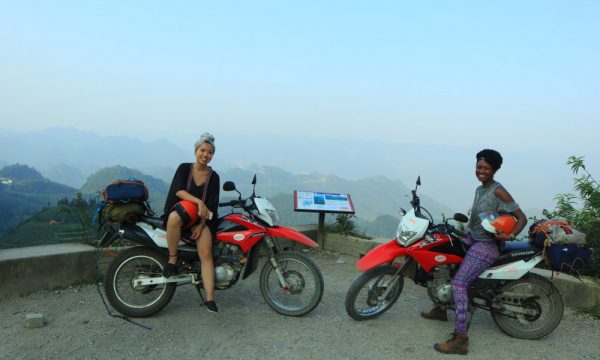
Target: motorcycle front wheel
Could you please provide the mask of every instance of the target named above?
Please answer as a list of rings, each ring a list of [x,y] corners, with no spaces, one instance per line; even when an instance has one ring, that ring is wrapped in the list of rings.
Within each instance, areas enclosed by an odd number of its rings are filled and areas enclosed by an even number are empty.
[[[491,314],[494,321],[506,334],[516,338],[533,340],[541,338],[552,332],[558,325],[562,318],[564,307],[563,299],[557,288],[548,279],[536,274],[530,273],[520,279],[506,283],[502,288],[503,293],[509,293],[526,294],[527,298],[522,304],[507,304],[514,306],[519,306],[530,310],[531,314],[512,313],[508,311],[501,312],[492,310]],[[497,296],[502,302],[502,293]]]
[[[386,312],[398,299],[403,289],[404,279],[397,269],[389,265],[383,265],[367,271],[357,278],[348,290],[345,300],[345,305],[347,313],[355,320],[366,320],[374,318]],[[382,298],[383,293],[391,286],[393,287],[385,298]]]
[[[173,296],[176,287],[175,283],[149,285],[136,285],[136,280],[154,277],[162,277],[162,271],[167,261],[164,256],[150,249],[142,247],[133,247],[119,254],[110,264],[106,273],[104,286],[107,299],[112,306],[123,315],[131,317],[148,317],[158,312],[167,305]]]
[[[280,275],[269,258],[263,268],[260,275],[260,289],[263,296],[268,305],[276,311],[284,315],[291,316],[301,316],[306,314],[313,310],[319,303],[323,295],[324,283],[322,275],[319,269],[311,259],[302,253],[292,252],[283,252],[274,255],[274,259],[281,271]]]

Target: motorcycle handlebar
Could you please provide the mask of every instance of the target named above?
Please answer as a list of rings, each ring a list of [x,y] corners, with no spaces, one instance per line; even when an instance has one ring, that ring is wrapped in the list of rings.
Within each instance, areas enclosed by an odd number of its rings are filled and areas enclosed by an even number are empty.
[[[241,202],[238,200],[231,200],[231,201],[220,203],[219,202],[219,207],[225,207],[229,206],[233,207],[240,204]]]
[[[463,238],[467,235],[466,234],[456,229],[455,228],[453,232],[458,236],[461,238]]]
[[[448,229],[450,233],[452,233],[458,237],[460,238],[464,238],[466,234],[459,230],[455,227],[451,225],[448,225]]]

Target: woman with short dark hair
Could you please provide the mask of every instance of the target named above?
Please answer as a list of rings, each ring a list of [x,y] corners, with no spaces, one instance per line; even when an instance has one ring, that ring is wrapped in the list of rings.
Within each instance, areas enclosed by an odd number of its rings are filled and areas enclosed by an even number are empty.
[[[468,290],[471,283],[485,270],[490,267],[500,254],[500,249],[505,241],[514,240],[525,226],[527,222],[526,216],[509,193],[499,182],[495,181],[494,176],[501,167],[503,160],[499,152],[489,149],[485,149],[476,154],[476,177],[482,184],[476,189],[475,196],[468,223],[469,232],[463,240],[468,249],[458,271],[452,280],[455,311],[455,329],[452,337],[446,343],[435,343],[434,348],[439,352],[451,354],[466,354],[468,350],[467,319],[469,303]],[[496,213],[501,211],[511,213],[516,219],[516,225],[512,233],[490,233],[483,228],[479,214],[487,212]],[[438,306],[427,312],[420,313],[424,318],[437,320],[447,321],[447,314],[445,309]]]

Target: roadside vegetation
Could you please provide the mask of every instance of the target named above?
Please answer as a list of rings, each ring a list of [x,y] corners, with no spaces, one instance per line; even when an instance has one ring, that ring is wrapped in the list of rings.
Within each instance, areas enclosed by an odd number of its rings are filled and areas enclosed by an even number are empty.
[[[334,223],[325,223],[325,231],[328,233],[336,233],[360,238],[365,239],[372,239],[368,236],[363,232],[363,233],[358,232],[358,228],[356,224],[356,219],[355,215],[351,214],[347,214],[341,213],[342,214],[337,214]]]
[[[558,216],[565,218],[576,229],[586,233],[586,246],[591,249],[591,259],[584,269],[582,274],[600,278],[600,184],[586,169],[583,157],[570,156],[567,163],[571,168],[572,173],[576,176],[574,179],[574,189],[577,194],[560,194],[555,197],[556,207],[553,211],[544,210],[544,216],[550,218]],[[600,314],[600,304],[595,311]]]
[[[87,200],[80,195],[82,194],[78,194],[72,199],[64,198],[59,200],[57,206],[49,206],[36,213],[11,231],[2,236],[0,243],[0,249],[5,249],[29,246],[57,244],[62,243],[92,243],[98,236],[94,229],[89,226],[96,206],[96,202],[92,200]]]

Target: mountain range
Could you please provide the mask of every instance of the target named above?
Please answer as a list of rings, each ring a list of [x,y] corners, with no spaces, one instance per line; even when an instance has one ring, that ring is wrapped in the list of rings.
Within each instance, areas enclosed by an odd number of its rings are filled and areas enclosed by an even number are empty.
[[[77,190],[71,187],[51,181],[43,177],[39,172],[32,168],[25,165],[16,164],[14,165],[6,166],[0,169],[0,235],[15,227],[21,222],[26,220],[31,216],[43,208],[56,205],[58,200],[65,197],[70,198],[74,196]]]
[[[0,162],[8,165],[16,163],[26,164],[33,167],[50,180],[77,188],[81,187],[89,176],[101,168],[119,165],[141,170],[148,174],[165,173],[164,168],[168,163],[172,166],[188,159],[191,155],[173,144],[163,139],[150,142],[144,142],[134,138],[119,136],[101,136],[91,132],[82,131],[72,128],[60,128],[56,127],[36,131],[20,132],[9,130],[0,130],[0,143],[2,147]]]
[[[270,197],[285,193],[290,203],[293,190],[317,191],[350,194],[354,202],[359,222],[372,234],[383,227],[377,222],[389,216],[397,217],[399,207],[408,207],[409,195],[418,174],[430,173],[422,178],[424,184],[421,191],[424,206],[435,216],[450,215],[455,212],[466,212],[472,198],[472,170],[469,166],[457,167],[453,157],[471,157],[471,149],[464,148],[457,153],[445,154],[446,162],[414,162],[420,158],[434,158],[444,150],[433,146],[419,146],[420,157],[414,156],[414,146],[397,151],[384,144],[379,145],[358,143],[347,150],[344,157],[332,159],[326,145],[339,148],[342,143],[316,144],[309,142],[303,143],[304,151],[295,151],[297,144],[273,141],[259,145],[256,139],[237,139],[234,144],[223,145],[225,138],[219,144],[215,158],[211,164],[220,174],[222,181],[234,180],[245,195],[249,193],[251,177],[256,173],[258,177],[257,193]],[[34,167],[47,180],[89,193],[98,192],[105,182],[131,176],[142,177],[151,186],[152,207],[162,210],[162,191],[168,187],[176,167],[179,163],[193,160],[192,151],[186,151],[164,139],[147,142],[132,137],[104,136],[71,128],[49,128],[43,130],[23,132],[0,129],[0,141],[3,150],[0,154],[0,165],[19,163]],[[304,168],[310,168],[311,163],[315,164],[314,168],[323,167],[323,161],[330,163],[332,172],[339,174],[355,174],[350,181],[338,175],[324,174],[312,171],[295,174],[276,166],[243,165],[235,166],[242,158],[266,159],[288,167],[304,161]],[[405,182],[382,176],[372,176],[374,164],[383,162],[395,173],[406,175]],[[123,172],[115,171],[111,175],[92,180],[101,169],[128,169]],[[539,215],[541,210],[526,208],[527,216]],[[451,208],[432,198],[449,201]],[[550,199],[558,192],[547,192]],[[519,199],[528,194],[520,192]],[[338,173],[335,169],[347,169]]]
[[[317,214],[298,213],[293,210],[293,190],[350,194],[354,204],[359,228],[373,236],[391,236],[398,220],[394,216],[400,206],[409,207],[407,194],[411,191],[399,181],[392,181],[383,177],[374,177],[353,181],[317,174],[294,175],[280,168],[267,166],[254,166],[247,169],[233,168],[220,172],[221,181],[234,181],[244,197],[250,195],[253,190],[251,183],[253,177],[257,175],[256,193],[270,199],[278,208],[283,224],[292,225],[317,222]],[[54,205],[59,198],[72,196],[78,191],[89,197],[101,198],[101,192],[106,185],[116,180],[134,178],[144,181],[149,190],[151,207],[161,214],[169,184],[165,181],[124,166],[112,166],[100,169],[88,177],[83,185],[77,189],[48,180],[34,169],[24,165],[11,165],[0,170],[0,177],[13,180],[13,185],[0,192],[5,200],[2,215],[4,219],[11,218],[6,214],[15,209],[17,203],[28,207],[27,211],[20,211],[22,217],[29,216],[46,205]],[[425,195],[421,197],[424,205],[438,218],[443,214],[452,215],[452,210]],[[238,195],[221,192],[222,199]],[[10,224],[14,225],[15,220],[11,219]]]

